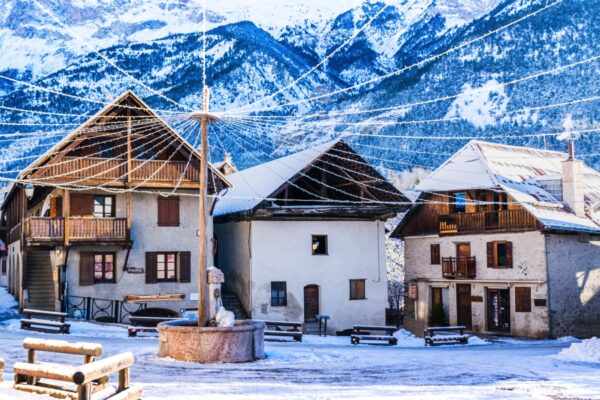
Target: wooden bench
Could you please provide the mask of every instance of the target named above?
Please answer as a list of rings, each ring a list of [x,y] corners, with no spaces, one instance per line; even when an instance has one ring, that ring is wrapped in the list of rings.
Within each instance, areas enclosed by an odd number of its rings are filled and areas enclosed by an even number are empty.
[[[390,345],[397,345],[397,339],[392,335],[396,331],[396,327],[390,326],[381,326],[359,325],[355,325],[353,328],[353,332],[351,335],[351,343],[355,345],[359,344],[363,341],[368,343],[371,342],[386,342]],[[374,331],[382,333],[377,335],[371,333]]]
[[[94,343],[70,343],[65,341],[32,339],[25,339],[23,347],[28,350],[28,362],[17,362],[14,366],[15,380],[14,389],[31,393],[42,394],[64,399],[81,400],[138,400],[142,398],[142,389],[138,387],[130,387],[129,376],[129,368],[135,363],[132,353],[125,353],[106,358],[99,361],[94,359],[102,354],[102,345]],[[52,363],[38,363],[36,359],[36,351],[40,351],[84,356],[83,364],[74,366]],[[114,386],[109,385],[109,374],[118,373],[118,385]]]
[[[3,373],[5,365],[4,359],[0,358],[0,383],[3,382]]]
[[[446,327],[427,327],[424,331],[425,346],[447,345],[454,344],[468,344],[469,335],[465,335],[466,326],[448,326]]]
[[[129,319],[131,324],[128,328],[128,337],[136,337],[139,332],[157,332],[157,325],[162,322],[177,320],[179,318],[161,317],[132,316],[130,316]]]
[[[70,329],[70,324],[64,322],[68,314],[67,313],[30,309],[24,309],[23,312],[25,318],[21,320],[21,329],[27,330],[38,331],[48,333],[59,333],[68,334]]]
[[[303,334],[302,332],[303,324],[300,322],[276,321],[264,321],[266,328],[264,332],[266,342],[267,341],[273,341],[277,339],[267,339],[267,337],[292,338],[294,341],[301,342]]]

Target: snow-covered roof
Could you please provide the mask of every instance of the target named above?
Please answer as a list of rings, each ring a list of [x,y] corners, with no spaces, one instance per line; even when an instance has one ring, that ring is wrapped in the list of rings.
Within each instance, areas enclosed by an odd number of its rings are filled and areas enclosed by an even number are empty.
[[[583,170],[583,185],[587,217],[578,217],[558,198],[549,191],[544,183],[553,180],[560,180],[562,176],[562,162],[569,158],[566,153],[478,141],[471,141],[438,168],[417,186],[416,190],[423,192],[455,191],[477,189],[503,189],[529,211],[548,229],[553,230],[600,233],[600,172],[584,165]]]
[[[337,143],[337,141],[330,141],[294,154],[289,155],[227,176],[228,181],[234,186],[217,202],[214,212],[214,216],[222,215],[251,210],[262,202],[265,198],[269,198],[273,193]]]

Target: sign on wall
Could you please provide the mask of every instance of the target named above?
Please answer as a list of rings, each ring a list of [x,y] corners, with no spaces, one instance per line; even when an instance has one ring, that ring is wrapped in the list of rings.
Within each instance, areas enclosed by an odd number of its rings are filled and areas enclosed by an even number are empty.
[[[145,272],[145,271],[144,267],[142,267],[128,266],[126,270],[127,273],[134,274],[144,274]]]
[[[417,300],[418,298],[418,294],[417,285],[415,284],[409,284],[408,287],[408,296],[410,300]]]

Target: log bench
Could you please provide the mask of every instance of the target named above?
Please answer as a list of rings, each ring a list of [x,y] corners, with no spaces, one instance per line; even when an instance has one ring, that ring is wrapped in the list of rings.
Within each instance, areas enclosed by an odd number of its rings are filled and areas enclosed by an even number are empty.
[[[466,326],[448,326],[446,327],[427,327],[424,331],[425,346],[447,345],[454,344],[468,344],[469,335],[465,335]]]
[[[70,343],[65,341],[32,339],[25,339],[23,347],[28,350],[28,362],[16,362],[13,368],[15,375],[14,389],[31,393],[48,395],[52,397],[75,400],[138,400],[142,398],[142,389],[138,387],[130,387],[129,377],[130,373],[129,369],[134,363],[133,355],[128,352],[103,359],[98,362],[95,358],[102,354],[102,345],[93,343]],[[40,351],[65,354],[80,355],[84,357],[83,364],[74,366],[54,363],[39,363],[36,359],[36,351]],[[118,385],[109,385],[109,374],[118,373]]]
[[[131,324],[128,328],[128,337],[136,337],[139,332],[157,332],[157,325],[162,322],[172,321],[180,318],[160,317],[134,316],[130,316],[129,319]]]
[[[49,311],[32,309],[24,309],[23,312],[25,318],[21,320],[21,329],[26,330],[38,331],[48,333],[59,333],[68,334],[70,329],[70,324],[66,323],[65,320],[67,316],[67,313]]]
[[[383,342],[392,345],[397,345],[397,338],[392,335],[396,331],[396,327],[390,326],[381,326],[359,325],[355,325],[353,328],[353,332],[351,335],[351,344],[357,345],[363,342],[367,342],[368,345],[371,342]],[[373,331],[381,333],[379,334],[372,334]]]
[[[3,375],[5,364],[4,360],[1,357],[0,360],[0,383],[3,382]]]
[[[297,342],[301,342],[303,334],[302,332],[303,324],[300,322],[276,321],[264,321],[266,328],[264,332],[265,340],[270,341],[278,340],[274,338],[290,338]]]

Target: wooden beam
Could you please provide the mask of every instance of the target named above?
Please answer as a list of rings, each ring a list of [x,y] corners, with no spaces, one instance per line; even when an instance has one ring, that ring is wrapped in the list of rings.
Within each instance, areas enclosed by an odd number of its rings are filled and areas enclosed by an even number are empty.
[[[64,245],[67,246],[69,245],[70,227],[70,193],[68,189],[63,189],[63,199],[64,233]]]
[[[60,340],[48,340],[42,339],[26,338],[23,343],[24,349],[31,350],[36,350],[49,352],[79,355],[85,355],[97,357],[102,355],[103,349],[101,344],[84,342],[72,343]]]

